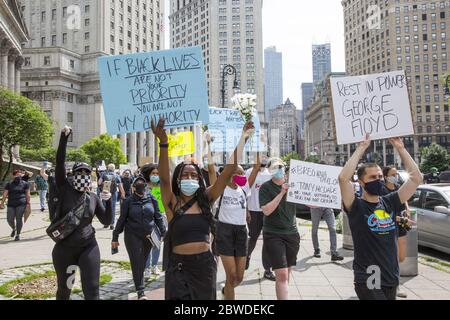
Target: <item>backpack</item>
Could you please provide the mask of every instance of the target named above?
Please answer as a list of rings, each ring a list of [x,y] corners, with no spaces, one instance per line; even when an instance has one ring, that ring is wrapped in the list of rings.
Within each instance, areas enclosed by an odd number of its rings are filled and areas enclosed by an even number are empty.
[[[116,175],[116,174],[112,172],[108,172],[103,175],[103,181],[111,181],[111,185],[110,190],[111,194],[115,193],[117,192]]]

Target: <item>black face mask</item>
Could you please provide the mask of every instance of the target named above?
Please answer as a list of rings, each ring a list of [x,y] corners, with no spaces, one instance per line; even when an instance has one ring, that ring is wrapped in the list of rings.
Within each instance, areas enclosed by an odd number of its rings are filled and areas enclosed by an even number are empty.
[[[384,184],[382,180],[375,180],[365,184],[364,188],[368,194],[369,193],[371,195],[378,196],[382,196],[383,194],[383,188]]]
[[[146,185],[144,184],[137,184],[133,187],[135,188],[135,192],[139,195],[144,195]]]

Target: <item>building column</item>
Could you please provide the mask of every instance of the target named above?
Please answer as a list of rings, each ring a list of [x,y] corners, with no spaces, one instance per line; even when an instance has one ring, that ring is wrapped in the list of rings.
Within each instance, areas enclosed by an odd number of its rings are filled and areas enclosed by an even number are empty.
[[[148,154],[151,158],[153,163],[157,163],[157,156],[155,150],[155,136],[152,131],[149,131],[147,144],[148,148]]]
[[[8,53],[9,49],[7,50],[2,50],[1,53],[1,63],[2,67],[1,84],[3,87],[8,88]]]
[[[139,148],[137,154],[137,162],[139,165],[139,160],[144,157],[145,157],[145,150],[144,146],[145,140],[145,132],[139,132],[138,134],[139,144]]]
[[[21,77],[21,70],[24,60],[22,56],[20,56],[16,59],[15,64],[15,68],[16,66],[15,73],[15,92],[20,95],[21,91],[20,79]]]
[[[120,143],[122,151],[126,157],[127,155],[127,134],[121,134],[120,137]]]
[[[136,132],[134,132],[130,134],[130,157],[129,162],[133,164],[136,164],[137,162],[137,148],[136,143],[137,139]]]
[[[13,55],[10,54],[8,57],[8,88],[12,91],[14,92],[15,90],[15,63],[16,57],[13,53]]]

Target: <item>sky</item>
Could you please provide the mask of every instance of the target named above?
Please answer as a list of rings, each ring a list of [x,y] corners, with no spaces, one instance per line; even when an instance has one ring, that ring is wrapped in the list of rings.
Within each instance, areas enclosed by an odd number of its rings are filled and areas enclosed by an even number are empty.
[[[345,53],[343,12],[340,0],[263,0],[263,47],[276,46],[278,51],[283,53],[283,97],[285,101],[288,97],[300,110],[302,106],[301,93],[301,82],[312,82],[312,64],[311,47],[314,42],[316,44],[330,42],[332,53],[332,72],[345,72]],[[170,14],[169,6],[171,1],[166,0],[166,17]],[[166,32],[166,49],[170,46],[169,32]],[[166,24],[166,31],[170,30],[167,17]]]

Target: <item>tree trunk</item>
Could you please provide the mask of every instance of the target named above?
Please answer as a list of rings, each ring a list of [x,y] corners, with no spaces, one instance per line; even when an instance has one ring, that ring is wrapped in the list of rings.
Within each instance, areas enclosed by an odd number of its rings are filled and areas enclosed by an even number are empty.
[[[2,176],[3,170],[3,145],[0,145],[0,177]]]

